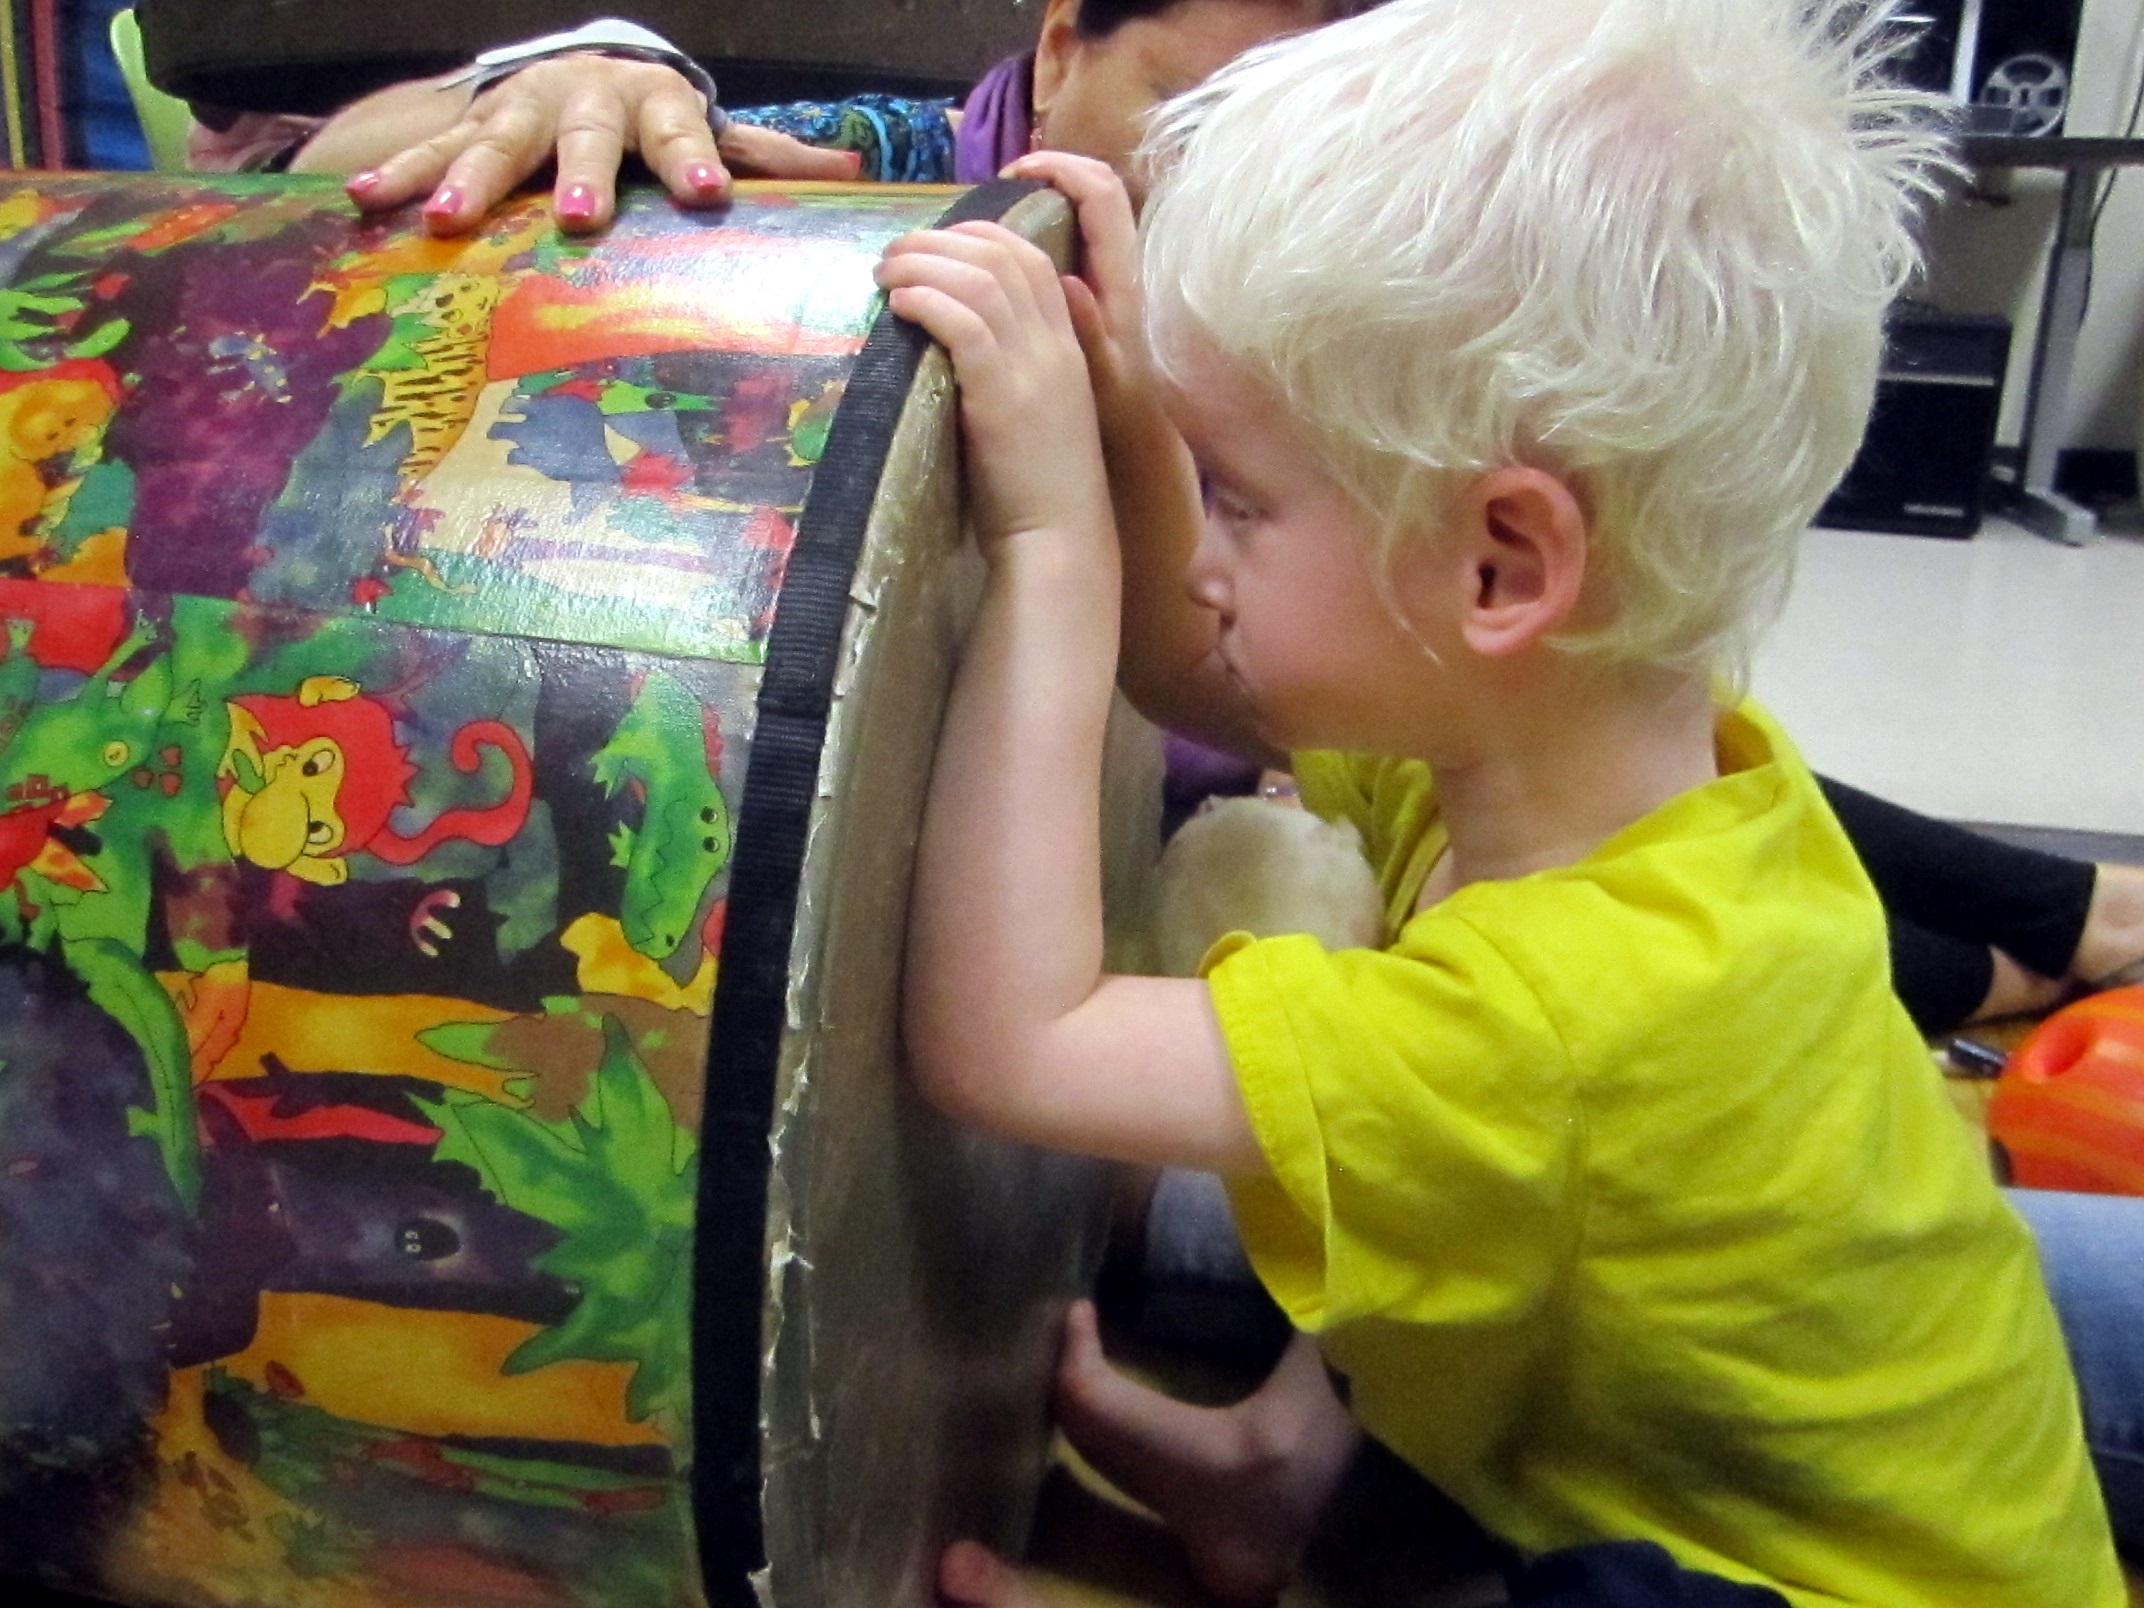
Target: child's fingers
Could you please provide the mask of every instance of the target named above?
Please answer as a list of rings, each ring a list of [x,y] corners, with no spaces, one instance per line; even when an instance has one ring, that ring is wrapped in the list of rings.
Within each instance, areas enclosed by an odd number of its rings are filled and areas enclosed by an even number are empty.
[[[1071,1303],[1066,1312],[1060,1355],[1060,1367],[1068,1369],[1087,1367],[1105,1361],[1100,1339],[1098,1312],[1093,1300],[1081,1299]]]
[[[890,245],[878,269],[881,285],[928,280],[972,303],[1008,343],[1031,319],[1064,336],[1073,334],[1054,266],[1040,250],[1000,229],[996,235],[948,230],[906,236]]]
[[[1107,321],[1090,286],[1076,275],[1063,275],[1060,280],[1072,329],[1091,366],[1114,367],[1115,355]]]
[[[919,249],[982,269],[1002,284],[1013,308],[1037,311],[1048,325],[1066,335],[1073,331],[1070,316],[1063,309],[1063,291],[1057,282],[1057,267],[1041,248],[997,223],[972,222],[905,236],[887,248],[890,257],[905,247],[905,242],[918,242]]]
[[[936,253],[910,255],[881,262],[877,280],[891,294],[903,288],[927,288],[956,301],[977,316],[996,342],[1008,345],[1017,341],[1022,312],[1004,282],[986,267]],[[981,355],[974,347],[953,353],[958,358]],[[901,304],[896,302],[893,310],[907,317]]]
[[[1017,274],[1026,292],[1026,299],[1058,333],[1071,333],[1069,314],[1064,310],[1061,277],[1053,260],[1038,245],[994,223],[977,221],[958,224],[946,232],[955,240],[980,244],[987,254],[984,260],[1001,271],[1008,269]]]
[[[936,1585],[942,1601],[960,1608],[986,1608],[999,1600],[1006,1588],[1007,1567],[991,1552],[979,1543],[971,1541],[956,1541],[941,1556]]]
[[[958,370],[965,372],[974,367],[997,344],[988,322],[967,303],[937,285],[919,282],[890,287],[887,303],[895,314],[916,324],[947,350]]]
[[[1045,151],[1023,156],[1007,169],[1016,176],[1043,180],[1061,191],[1073,205],[1080,226],[1085,254],[1083,274],[1107,306],[1135,292],[1137,279],[1137,226],[1128,193],[1119,175],[1105,163],[1065,152]]]
[[[1073,192],[1078,187],[1096,188],[1114,180],[1121,189],[1121,181],[1109,164],[1093,157],[1055,149],[1029,152],[1009,163],[1004,170],[1005,176],[1039,180],[1064,190],[1070,198],[1078,199]]]

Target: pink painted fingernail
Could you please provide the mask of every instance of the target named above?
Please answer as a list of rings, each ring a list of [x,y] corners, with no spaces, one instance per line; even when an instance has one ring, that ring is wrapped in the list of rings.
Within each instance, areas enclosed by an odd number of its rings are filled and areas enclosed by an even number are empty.
[[[586,184],[576,183],[568,186],[557,195],[555,207],[556,213],[562,219],[577,222],[591,221],[597,215],[597,199],[592,187]]]
[[[860,175],[863,165],[863,153],[859,151],[849,151],[843,153],[847,161],[852,178]]]
[[[377,171],[368,169],[348,176],[345,182],[345,190],[355,195],[362,195],[376,189],[381,181],[381,176]]]
[[[436,219],[450,219],[456,216],[462,208],[464,199],[462,192],[454,186],[445,186],[436,191],[425,203],[423,210],[425,216]]]
[[[718,194],[724,187],[726,178],[725,171],[715,164],[703,161],[689,164],[686,170],[687,182],[698,192],[704,195]]]

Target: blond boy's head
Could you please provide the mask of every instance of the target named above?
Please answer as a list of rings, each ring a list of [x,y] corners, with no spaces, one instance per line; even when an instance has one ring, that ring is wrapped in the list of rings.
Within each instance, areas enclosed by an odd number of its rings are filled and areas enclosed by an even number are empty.
[[[1322,463],[1395,546],[1434,530],[1456,492],[1486,471],[1516,464],[1550,471],[1574,492],[1589,522],[1584,623],[1558,642],[1615,663],[1733,669],[1782,594],[1798,535],[1853,457],[1873,393],[1885,309],[1915,265],[1912,217],[1943,161],[1927,98],[1889,86],[1880,69],[1898,42],[1897,0],[1392,0],[1374,12],[1247,55],[1162,112],[1147,147],[1156,185],[1145,218],[1149,332],[1163,370],[1179,380],[1217,360],[1296,416]]]

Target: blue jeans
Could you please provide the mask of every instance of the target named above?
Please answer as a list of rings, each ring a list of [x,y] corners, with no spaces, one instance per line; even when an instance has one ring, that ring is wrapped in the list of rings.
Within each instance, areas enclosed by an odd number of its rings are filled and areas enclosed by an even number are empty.
[[[2144,1198],[2020,1189],[2005,1192],[2037,1238],[2044,1273],[2069,1349],[2082,1400],[2086,1432],[2117,1542],[2125,1552],[2144,1557]]]
[[[2144,1558],[2144,1197],[2010,1189],[2006,1195],[2030,1226],[2078,1381],[2086,1435],[2117,1542],[2125,1552]],[[1213,1176],[1173,1169],[1162,1174],[1147,1217],[1144,1313],[1133,1322],[1157,1340],[1275,1351],[1286,1336],[1285,1320],[1258,1284],[1238,1240],[1224,1190]]]

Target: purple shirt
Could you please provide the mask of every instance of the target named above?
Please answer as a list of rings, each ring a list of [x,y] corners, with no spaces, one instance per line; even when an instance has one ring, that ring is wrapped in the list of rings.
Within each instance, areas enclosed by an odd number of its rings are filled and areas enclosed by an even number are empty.
[[[960,126],[956,134],[955,182],[978,183],[994,179],[1005,165],[1028,152],[1031,146],[1030,114],[1033,58],[1031,54],[1001,61],[980,80],[964,104]]]

